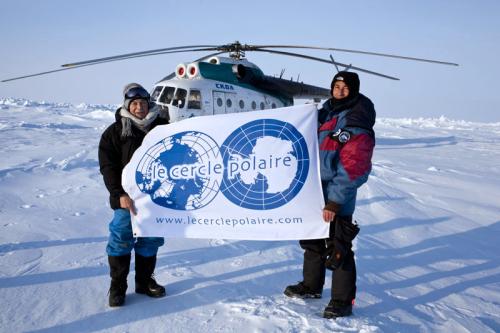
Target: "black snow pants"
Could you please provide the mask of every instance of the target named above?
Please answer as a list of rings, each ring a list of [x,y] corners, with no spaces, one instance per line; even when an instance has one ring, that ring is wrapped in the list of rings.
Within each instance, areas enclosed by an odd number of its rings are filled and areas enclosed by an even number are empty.
[[[304,249],[303,278],[303,283],[313,291],[321,292],[325,281],[326,268],[332,269],[333,273],[331,291],[331,299],[336,301],[351,302],[355,299],[356,291],[356,269],[354,255],[352,248],[352,241],[360,230],[356,225],[352,223],[352,216],[336,216],[334,220],[330,224],[330,237],[326,239],[320,239],[300,240],[300,246]]]

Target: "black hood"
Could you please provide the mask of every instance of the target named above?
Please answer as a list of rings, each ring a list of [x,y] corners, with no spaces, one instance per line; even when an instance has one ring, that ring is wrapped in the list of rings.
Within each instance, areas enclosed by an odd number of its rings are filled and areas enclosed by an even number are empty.
[[[358,102],[353,106],[351,111],[347,114],[346,118],[347,122],[346,127],[350,126],[364,128],[368,130],[372,130],[373,126],[375,125],[376,113],[374,105],[370,99],[363,95],[359,94]]]
[[[122,117],[120,113],[122,108],[122,106],[120,106],[115,112],[115,121],[120,123],[120,121]]]

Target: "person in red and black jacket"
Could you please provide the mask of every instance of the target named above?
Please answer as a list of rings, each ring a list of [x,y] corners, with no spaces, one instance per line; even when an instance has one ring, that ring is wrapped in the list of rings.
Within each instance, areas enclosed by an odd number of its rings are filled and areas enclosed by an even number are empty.
[[[326,268],[333,270],[331,299],[323,314],[324,318],[333,318],[351,315],[356,292],[356,269],[352,243],[360,229],[352,218],[355,208],[357,189],[366,182],[371,171],[371,160],[375,144],[374,126],[376,115],[373,103],[365,96],[359,92],[360,83],[358,75],[352,72],[342,71],[334,76],[331,85],[332,97],[324,103],[318,114],[319,126],[318,134],[319,142],[320,171],[323,193],[326,204],[323,210],[323,220],[330,224],[330,237],[326,239],[301,240],[300,245],[304,250],[303,281],[287,287],[284,294],[290,297],[309,298],[320,298],[325,280]]]

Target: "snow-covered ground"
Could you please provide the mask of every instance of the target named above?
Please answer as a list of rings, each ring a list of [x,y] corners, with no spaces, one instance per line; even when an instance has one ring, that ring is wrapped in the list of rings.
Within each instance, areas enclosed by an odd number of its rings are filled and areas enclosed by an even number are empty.
[[[0,331],[9,332],[285,332],[500,332],[500,124],[475,123],[445,119],[377,119],[377,142],[372,177],[359,193],[356,217],[362,228],[355,243],[358,268],[358,295],[353,317],[330,320],[321,319],[321,313],[329,298],[329,281],[325,286],[323,299],[302,301],[286,298],[282,293],[285,286],[301,279],[302,252],[295,240],[283,242],[171,239],[160,250],[156,275],[158,281],[166,286],[168,297],[153,299],[133,293],[133,274],[130,275],[126,306],[114,310],[106,306],[109,281],[106,253],[107,225],[112,215],[98,168],[97,145],[101,133],[114,119],[113,106],[56,104],[4,98],[0,103]]]

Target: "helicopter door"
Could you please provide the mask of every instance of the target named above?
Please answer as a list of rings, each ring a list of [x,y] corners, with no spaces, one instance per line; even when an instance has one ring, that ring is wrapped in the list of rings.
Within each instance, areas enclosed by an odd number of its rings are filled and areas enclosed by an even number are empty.
[[[225,100],[224,93],[222,92],[213,91],[213,104],[214,110],[213,114],[224,114],[225,112]]]

